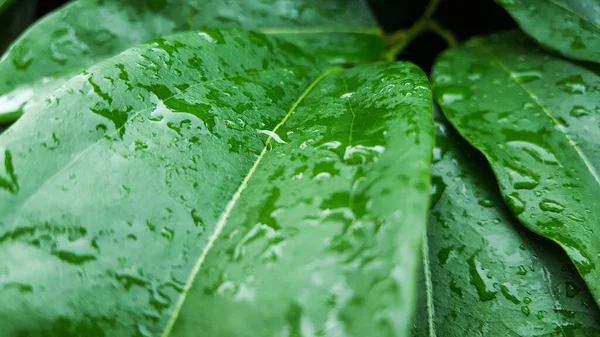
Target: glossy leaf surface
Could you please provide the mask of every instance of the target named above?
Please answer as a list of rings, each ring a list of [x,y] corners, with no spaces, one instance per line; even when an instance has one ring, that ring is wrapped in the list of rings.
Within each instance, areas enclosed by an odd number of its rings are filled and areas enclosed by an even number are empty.
[[[501,5],[512,15],[524,31],[541,43],[565,55],[573,58],[595,62],[600,62],[600,2],[596,0],[495,0]]]
[[[24,34],[0,61],[0,123],[12,121],[22,114],[26,103],[34,99],[44,99],[46,94],[58,87],[67,79],[99,61],[140,43],[176,32],[201,29],[207,27],[242,27],[246,29],[259,29],[295,43],[308,50],[319,53],[331,61],[339,63],[354,63],[378,59],[384,47],[375,21],[361,0],[302,0],[298,1],[278,0],[177,0],[165,1],[79,0],[55,12],[42,20]]]
[[[294,336],[314,334],[344,336],[404,336],[409,330],[414,307],[421,238],[424,234],[428,201],[430,157],[433,144],[432,101],[427,79],[421,70],[409,63],[379,63],[342,70],[315,59],[294,45],[256,33],[224,30],[181,34],[131,49],[73,78],[0,136],[2,162],[0,200],[0,320],[1,336],[237,336]]]
[[[438,60],[433,73],[434,93],[444,112],[456,129],[487,157],[499,181],[504,198],[512,212],[517,215],[520,221],[535,232],[557,242],[564,248],[583,276],[596,300],[600,299],[600,271],[597,267],[600,261],[600,208],[597,199],[600,194],[600,181],[598,173],[600,166],[600,76],[589,68],[545,53],[518,32],[510,32],[472,41],[465,46],[447,51]]]
[[[501,337],[512,336],[530,337],[539,336],[600,336],[600,316],[594,301],[581,278],[560,247],[524,229],[506,208],[499,194],[494,176],[485,160],[460,138],[441,117],[436,123],[436,143],[432,173],[433,203],[429,218],[427,259],[424,264],[429,276],[423,279],[414,336],[472,337],[477,336]]]

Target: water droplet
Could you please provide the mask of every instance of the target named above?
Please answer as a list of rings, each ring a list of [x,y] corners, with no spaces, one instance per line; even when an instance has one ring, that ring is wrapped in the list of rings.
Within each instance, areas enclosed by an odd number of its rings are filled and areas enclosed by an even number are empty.
[[[540,320],[544,318],[544,313],[543,311],[539,311],[537,314],[537,318]]]
[[[484,269],[481,263],[473,256],[468,260],[470,276],[471,276],[471,282],[476,288],[480,301],[487,301],[495,299],[497,295],[497,291],[494,287],[495,281],[488,276],[488,271]]]
[[[547,199],[545,199],[541,201],[539,205],[540,209],[544,211],[548,211],[556,213],[561,213],[565,208],[563,205],[553,200]]]
[[[522,276],[527,274],[527,271],[525,267],[521,265],[518,268],[517,274]]]
[[[584,94],[588,88],[581,75],[570,77],[562,80],[556,83],[559,88],[565,92],[571,94]]]
[[[589,258],[577,247],[571,246],[564,243],[562,245],[564,249],[575,264],[580,273],[584,275],[590,272],[595,266],[595,264],[591,262]]]
[[[141,270],[132,271],[127,270],[125,271],[116,272],[115,276],[118,281],[121,282],[126,289],[130,289],[134,285],[146,287],[149,282],[145,279]]]
[[[198,32],[198,35],[202,37],[208,41],[208,42],[212,43],[216,43],[216,40],[210,35],[206,32]]]
[[[537,69],[533,69],[531,70],[527,70],[516,72],[511,73],[511,77],[518,83],[526,83],[531,82],[539,79],[543,76],[542,75],[541,71]]]
[[[528,306],[523,306],[521,309],[521,310],[523,313],[524,314],[527,316],[531,315],[530,314],[530,310]]]
[[[59,29],[53,32],[51,38],[50,51],[50,55],[54,61],[61,64],[65,64],[73,55],[84,54],[88,53],[91,49],[82,41],[78,37],[74,28],[68,27],[67,28]]]
[[[161,235],[166,238],[170,241],[174,238],[175,233],[173,229],[167,227],[163,227],[161,231]]]
[[[16,173],[15,172],[12,157],[12,153],[10,150],[6,149],[3,150],[0,146],[0,163],[4,164],[3,166],[4,170],[0,171],[0,187],[9,191],[10,193],[15,194],[19,192],[19,185]]]
[[[581,290],[581,288],[569,281],[565,283],[566,289],[566,293],[567,297],[572,298],[578,294]]]
[[[495,206],[495,202],[493,200],[487,199],[483,199],[485,200],[481,200],[478,202],[481,206],[489,208],[489,207],[493,207]]]
[[[344,160],[351,164],[363,164],[368,163],[374,161],[378,158],[380,154],[384,152],[385,147],[378,145],[372,147],[360,145],[350,146],[346,147],[344,155]]]
[[[449,104],[462,101],[468,99],[473,95],[470,89],[464,86],[458,85],[449,85],[439,89],[438,93],[437,91],[438,100],[442,105]]]
[[[521,302],[520,301],[517,296],[517,292],[516,287],[510,284],[502,284],[500,288],[503,295],[506,299],[514,303],[514,304],[518,304]]]
[[[476,81],[480,79],[482,76],[485,70],[485,66],[483,64],[475,63],[477,64],[472,64],[469,68],[467,75],[467,78],[472,81]]]
[[[537,160],[547,164],[558,164],[558,161],[554,155],[549,151],[543,147],[533,143],[525,141],[510,141],[506,144],[516,150],[522,151],[527,153],[533,157]]]
[[[155,336],[148,330],[150,329],[146,328],[143,324],[138,324],[137,326],[137,330],[138,334],[142,337],[150,337]]]
[[[242,131],[245,129],[245,122],[242,120],[240,119],[239,118],[237,123],[230,120],[226,120],[225,123],[228,128],[237,130]]]
[[[28,87],[20,87],[10,92],[0,96],[0,114],[14,113],[18,112],[22,113],[25,108],[27,104],[32,98],[34,94],[34,90]]]
[[[268,130],[257,130],[257,132],[269,136],[269,139],[273,139],[274,140],[278,143],[282,144],[286,144],[286,142],[282,140],[278,134],[272,131]]]
[[[590,113],[590,111],[586,108],[584,106],[576,105],[570,111],[570,115],[577,118],[589,115]]]
[[[527,304],[531,303],[532,302],[531,298],[527,297],[526,296],[523,300],[524,303]]]
[[[52,254],[63,261],[71,264],[80,265],[91,261],[96,260],[97,251],[92,242],[83,237],[74,240],[70,240],[67,238],[58,238],[52,250]]]
[[[512,194],[507,196],[506,199],[507,204],[510,210],[516,215],[522,213],[525,209],[525,205],[523,201],[518,197],[518,194],[514,193]]]
[[[334,150],[338,148],[342,145],[342,143],[338,141],[330,141],[317,146],[317,148],[323,148],[327,149]]]

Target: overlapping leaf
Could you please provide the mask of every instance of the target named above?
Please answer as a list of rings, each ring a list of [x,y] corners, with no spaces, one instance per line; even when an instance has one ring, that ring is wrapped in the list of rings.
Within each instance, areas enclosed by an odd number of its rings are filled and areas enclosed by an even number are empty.
[[[265,336],[288,335],[401,336],[408,332],[414,307],[415,279],[428,202],[430,155],[432,148],[431,94],[424,73],[415,66],[407,63],[365,65],[351,69],[332,68],[293,45],[255,33],[225,30],[190,33],[157,40],[96,65],[67,83],[0,136],[2,159],[0,199],[0,336],[124,336],[137,335],[174,336]]]
[[[583,276],[596,300],[600,300],[600,272],[597,266],[600,262],[600,209],[597,198],[600,193],[600,180],[598,172],[600,165],[600,76],[588,65],[577,64],[545,53],[519,33],[510,32],[473,40],[465,46],[447,51],[438,60],[433,73],[435,97],[454,126],[488,158],[499,181],[503,195],[511,211],[530,229],[557,242],[564,248]]]
[[[23,113],[24,105],[32,99],[44,99],[45,95],[61,85],[66,79],[101,60],[114,55],[136,44],[180,31],[194,30],[206,27],[242,27],[248,29],[259,29],[295,43],[304,48],[317,52],[335,62],[342,63],[353,63],[377,59],[381,54],[383,46],[377,25],[366,6],[359,0],[333,0],[329,1],[311,0],[291,1],[283,0],[181,0],[165,1],[79,0],[57,11],[40,21],[18,40],[0,61],[0,123],[13,121]],[[246,61],[240,57],[239,62]]]
[[[596,0],[495,0],[501,5],[514,17],[524,31],[543,44],[565,55],[573,58],[595,62],[600,62],[600,2]]]
[[[433,204],[430,212],[425,264],[427,274],[424,278],[414,336],[443,336],[447,337],[496,336],[594,336],[600,334],[600,316],[594,301],[581,278],[564,253],[552,243],[524,230],[505,207],[497,189],[497,185],[488,165],[440,118],[436,123],[436,143],[433,167]]]

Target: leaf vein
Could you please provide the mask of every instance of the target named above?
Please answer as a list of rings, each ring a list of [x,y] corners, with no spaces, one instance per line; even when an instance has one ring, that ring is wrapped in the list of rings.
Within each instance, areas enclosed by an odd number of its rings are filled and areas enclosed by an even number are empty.
[[[423,240],[422,246],[423,264],[425,280],[426,292],[426,296],[428,319],[428,323],[429,337],[436,337],[435,326],[435,309],[433,293],[433,286],[431,276],[431,272],[429,256],[429,251],[427,233],[425,233]]]
[[[529,88],[515,80],[516,85],[520,87],[523,91],[529,95],[532,100],[536,103],[564,136],[576,152],[598,184],[600,184],[600,176],[590,161],[585,154],[569,134],[565,128],[552,114],[535,93],[532,92]],[[488,55],[493,61],[499,65],[501,69],[508,73],[509,76],[514,80],[513,74],[514,72],[511,68],[506,65],[495,55],[490,50],[479,43],[473,44],[480,49],[484,53]]]
[[[256,171],[258,166],[268,151],[268,146],[273,138],[269,136],[261,152],[251,168],[230,200],[227,204],[216,225],[214,231],[205,247],[203,249],[190,274],[187,280],[184,288],[180,295],[172,314],[162,334],[162,337],[168,337],[170,334],[178,318],[186,298],[200,269],[208,254],[223,230],[230,215],[240,198],[242,193],[246,188],[253,175]],[[341,67],[332,67],[320,74],[307,88],[293,105],[283,119],[271,131],[274,135],[280,127],[288,120],[300,104],[307,96],[318,84],[319,82],[332,73],[340,71]]]

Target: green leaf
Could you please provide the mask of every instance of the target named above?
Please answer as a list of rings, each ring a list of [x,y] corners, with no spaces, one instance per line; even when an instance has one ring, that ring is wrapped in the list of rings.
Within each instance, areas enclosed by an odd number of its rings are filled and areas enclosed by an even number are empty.
[[[450,121],[462,135],[488,158],[500,184],[503,196],[511,210],[523,224],[535,232],[560,244],[571,258],[586,281],[597,302],[600,298],[600,270],[596,267],[600,262],[600,221],[600,208],[596,198],[600,195],[600,182],[598,171],[600,164],[600,109],[600,76],[587,65],[580,65],[545,53],[518,32],[510,32],[473,40],[465,46],[448,50],[438,59],[433,72],[434,94]]]
[[[134,334],[160,336],[266,336],[334,333],[349,336],[400,336],[408,332],[414,307],[421,238],[425,231],[429,189],[430,154],[433,146],[432,99],[426,76],[416,66],[406,63],[377,63],[343,70],[313,58],[294,45],[253,32],[211,30],[159,39],[105,61],[74,77],[0,136],[3,187],[0,191],[0,290],[0,336],[130,336]]]
[[[596,0],[495,0],[511,14],[525,32],[544,45],[569,57],[595,62],[599,62],[600,58],[600,2]]]
[[[1,14],[7,10],[12,4],[15,1],[13,0],[0,0],[0,14]]]
[[[168,2],[164,0],[141,1],[129,0],[79,0],[51,14],[26,32],[4,56],[0,62],[0,123],[14,121],[21,115],[32,98],[43,100],[47,94],[63,84],[65,80],[103,59],[117,54],[133,45],[176,32],[211,27],[242,27],[246,29],[261,29],[268,33],[290,41],[339,63],[355,63],[377,59],[381,56],[384,46],[376,23],[366,6],[359,0],[303,0],[291,2],[286,0],[179,0]]]
[[[485,336],[489,337],[526,336],[595,336],[600,334],[600,316],[594,301],[581,278],[564,253],[554,244],[524,229],[513,217],[503,203],[492,173],[484,159],[462,140],[441,117],[436,123],[436,143],[432,173],[433,189],[433,204],[430,213],[424,265],[427,272],[421,283],[422,293],[413,336],[434,336],[457,337]]]

